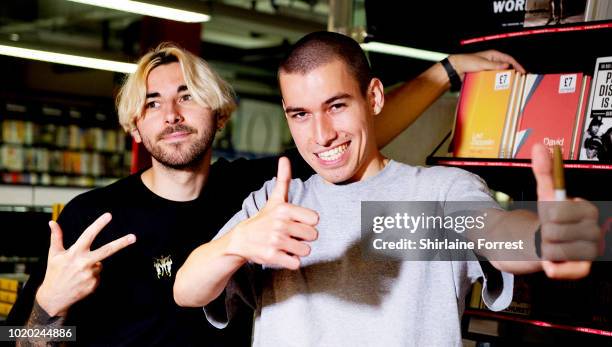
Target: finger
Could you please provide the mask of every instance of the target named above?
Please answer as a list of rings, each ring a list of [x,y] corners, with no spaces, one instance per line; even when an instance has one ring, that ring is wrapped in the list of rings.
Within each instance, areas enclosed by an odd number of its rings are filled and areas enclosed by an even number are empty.
[[[560,262],[582,260],[593,260],[598,256],[599,252],[598,244],[594,242],[582,241],[573,241],[575,242],[555,243],[542,243],[542,257],[546,260]]]
[[[315,241],[318,237],[318,231],[314,227],[301,223],[291,222],[287,228],[290,236],[293,238],[305,241]]]
[[[96,262],[93,266],[93,276],[98,278],[102,270],[102,263],[100,262]]]
[[[499,68],[502,69],[506,68],[510,65],[516,70],[522,73],[526,73],[526,71],[522,65],[511,56],[507,54],[494,50],[487,50],[487,51],[476,53],[480,56],[492,61],[496,62],[506,67]]]
[[[570,224],[565,224],[547,223],[543,225],[541,229],[542,235],[543,242],[558,243],[576,241],[586,241],[599,243],[600,239],[601,231],[598,225],[593,221],[586,220],[578,223]]]
[[[109,257],[124,248],[132,244],[137,240],[134,234],[129,234],[124,236],[105,245],[100,247],[94,251],[90,253],[91,257],[97,262],[101,261]]]
[[[286,268],[292,270],[296,270],[300,268],[300,261],[299,257],[295,255],[291,255],[284,252],[278,252],[274,258],[273,261],[273,265],[279,266],[283,268]]]
[[[54,221],[49,221],[49,226],[51,230],[49,256],[50,257],[54,256],[66,250],[63,245],[63,233],[58,223]]]
[[[500,62],[506,63],[512,65],[514,69],[522,73],[526,73],[526,71],[522,65],[511,56],[507,54],[499,52],[498,53],[496,50],[494,59]]]
[[[281,250],[293,255],[300,257],[304,257],[309,255],[311,250],[310,246],[304,242],[293,239],[288,239],[284,244]]]
[[[561,224],[576,225],[575,227],[576,231],[579,231],[586,227],[592,227],[597,224],[598,216],[598,209],[591,203],[587,201],[575,201],[559,201],[541,202],[539,205],[541,215],[547,224]]]
[[[314,226],[318,223],[319,219],[318,213],[311,209],[287,203],[277,206],[276,212],[278,217],[282,218],[286,218],[291,220],[309,225]]]
[[[544,271],[549,278],[556,279],[572,280],[579,279],[585,277],[589,274],[591,266],[591,261],[574,261],[572,262],[556,263],[544,261],[542,265]]]
[[[110,213],[104,213],[89,226],[76,241],[74,246],[82,250],[89,250],[95,238],[104,227],[111,221],[112,217]]]
[[[552,159],[549,152],[545,146],[537,142],[532,148],[532,170],[536,180],[538,201],[554,201],[555,199],[552,171]]]
[[[276,180],[275,186],[270,197],[269,201],[278,202],[287,202],[288,197],[288,193],[291,179],[291,169],[289,159],[285,157],[279,158],[277,175]]]

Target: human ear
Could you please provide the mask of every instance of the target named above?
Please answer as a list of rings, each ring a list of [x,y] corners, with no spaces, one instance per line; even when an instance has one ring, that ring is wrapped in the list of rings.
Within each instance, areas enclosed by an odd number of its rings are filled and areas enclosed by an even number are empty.
[[[377,78],[373,78],[370,82],[368,89],[368,95],[370,104],[374,115],[378,115],[381,112],[384,105],[384,88],[382,82]]]

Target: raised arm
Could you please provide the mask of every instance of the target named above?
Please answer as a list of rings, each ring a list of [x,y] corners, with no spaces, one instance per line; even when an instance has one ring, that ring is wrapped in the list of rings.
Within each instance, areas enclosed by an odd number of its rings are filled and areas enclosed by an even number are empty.
[[[375,119],[376,135],[379,148],[384,147],[409,126],[433,103],[450,87],[449,78],[441,63],[437,63],[414,79],[405,83],[386,95],[384,109]],[[511,56],[494,50],[488,50],[476,53],[451,55],[447,58],[462,80],[466,72],[489,70],[505,69],[511,66],[521,72],[525,72],[524,68]]]

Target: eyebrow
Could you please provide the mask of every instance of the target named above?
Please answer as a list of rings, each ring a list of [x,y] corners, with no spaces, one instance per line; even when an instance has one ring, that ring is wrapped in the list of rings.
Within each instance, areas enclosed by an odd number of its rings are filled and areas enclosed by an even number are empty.
[[[151,93],[147,93],[146,95],[146,99],[159,97],[161,96],[159,92],[153,92]],[[177,92],[181,92],[189,90],[188,89],[186,85],[182,85],[177,88]]]
[[[347,93],[343,93],[334,96],[330,98],[323,102],[324,105],[328,105],[332,103],[341,99],[344,99],[351,98],[351,95]],[[290,106],[285,108],[285,112],[287,113],[298,112],[303,112],[306,110],[302,107],[294,107]]]

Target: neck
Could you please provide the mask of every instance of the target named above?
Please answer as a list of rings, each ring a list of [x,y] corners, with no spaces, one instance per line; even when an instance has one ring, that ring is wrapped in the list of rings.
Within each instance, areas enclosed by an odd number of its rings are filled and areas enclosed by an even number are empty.
[[[209,149],[199,163],[192,167],[183,169],[174,169],[166,166],[160,163],[153,158],[152,161],[152,167],[146,170],[141,176],[142,181],[145,186],[155,194],[168,200],[177,201],[188,201],[196,199],[200,194],[206,182],[209,172],[212,153],[212,149]]]
[[[337,184],[345,184],[357,182],[361,181],[374,176],[384,169],[384,168],[390,160],[385,157],[376,149],[371,158],[367,162],[367,163],[360,168],[359,171],[348,180],[341,183],[334,183]],[[330,184],[335,184],[327,181],[326,182]]]

